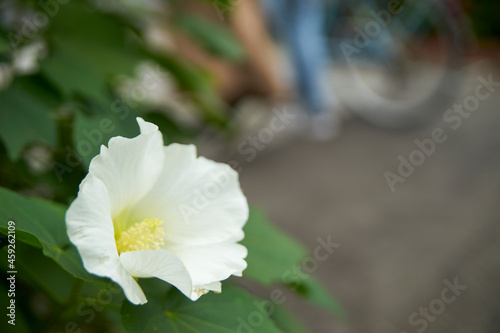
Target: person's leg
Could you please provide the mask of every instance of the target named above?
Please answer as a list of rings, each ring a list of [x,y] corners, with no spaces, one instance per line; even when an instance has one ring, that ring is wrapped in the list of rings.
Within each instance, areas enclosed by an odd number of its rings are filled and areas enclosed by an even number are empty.
[[[277,28],[278,36],[284,39],[288,47],[295,71],[295,85],[300,95],[301,101],[304,105],[309,115],[310,134],[312,138],[319,140],[328,140],[336,136],[340,130],[340,119],[337,108],[328,103],[325,97],[324,91],[332,87],[322,87],[322,83],[328,64],[328,58],[326,42],[323,31],[324,20],[323,5],[323,0],[264,0],[263,1],[273,1],[272,6],[268,7],[268,12],[273,23]],[[328,102],[332,102],[331,97]]]
[[[288,25],[287,39],[290,46],[293,59],[297,73],[297,85],[307,107],[309,112],[316,113],[324,112],[326,107],[322,94],[321,83],[321,76],[327,65],[327,52],[323,34],[323,8],[321,0],[289,0],[287,9]]]
[[[247,59],[255,73],[253,82],[253,85],[260,84],[260,87],[255,87],[256,90],[267,91],[269,96],[274,99],[279,99],[287,90],[286,85],[280,82],[276,67],[276,60],[272,51],[272,45],[265,24],[263,12],[257,0],[239,0],[238,4],[231,16],[231,22],[238,37],[247,52]]]
[[[340,133],[340,119],[337,108],[328,104],[325,94],[326,88],[333,89],[333,87],[323,87],[325,71],[328,70],[328,52],[324,35],[324,9],[322,0],[295,0],[289,1],[292,19],[289,23],[289,40],[297,73],[298,86],[309,115],[309,136],[315,140],[322,141],[331,140]]]

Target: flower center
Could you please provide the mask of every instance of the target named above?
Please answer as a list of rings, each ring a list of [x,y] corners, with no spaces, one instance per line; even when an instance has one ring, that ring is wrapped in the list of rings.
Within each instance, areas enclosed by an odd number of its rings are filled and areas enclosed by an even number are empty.
[[[141,222],[136,223],[126,230],[120,233],[116,241],[117,249],[119,254],[125,252],[143,250],[153,250],[160,249],[164,244],[164,230],[160,225],[164,222],[155,218],[146,219]]]

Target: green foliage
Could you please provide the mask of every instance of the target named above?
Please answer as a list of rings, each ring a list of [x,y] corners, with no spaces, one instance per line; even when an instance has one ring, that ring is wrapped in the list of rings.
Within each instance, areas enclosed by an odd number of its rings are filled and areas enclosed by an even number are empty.
[[[244,229],[245,233],[245,238],[241,243],[248,248],[249,252],[247,259],[248,266],[245,272],[245,276],[265,285],[269,285],[273,283],[282,283],[286,285],[293,291],[315,304],[326,309],[339,317],[344,317],[344,313],[342,308],[330,295],[318,281],[308,274],[303,274],[308,277],[300,280],[298,275],[297,280],[293,285],[290,285],[288,280],[284,276],[285,272],[291,272],[294,267],[300,269],[299,266],[302,261],[307,255],[307,251],[296,241],[272,225],[263,212],[253,207],[250,211],[250,217]]]
[[[206,0],[209,1],[216,7],[224,11],[230,11],[234,9],[237,5],[239,0]]]
[[[498,18],[498,14],[500,11],[500,3],[496,0],[484,0],[482,1],[476,1],[471,3],[472,9],[470,15],[472,21],[472,25],[475,32],[479,37],[498,38],[500,31],[500,24]]]
[[[251,209],[249,219],[244,229],[245,234],[245,238],[241,243],[250,249],[247,259],[248,266],[245,272],[246,276],[260,283],[267,285],[282,281],[282,275],[305,257],[307,253],[303,247],[296,241],[282,232],[271,224],[263,212],[258,209]]]
[[[16,225],[16,239],[22,241],[34,246],[42,246],[44,254],[55,261],[62,267],[74,276],[85,281],[100,285],[104,284],[105,280],[89,274],[83,267],[80,257],[76,249],[69,241],[66,230],[64,218],[66,207],[55,203],[35,198],[27,198],[3,188],[0,188],[0,201],[2,204],[0,207],[0,232],[6,234],[8,228],[7,221],[14,221]]]
[[[146,58],[143,51],[136,44],[128,42],[128,34],[132,34],[133,27],[128,24],[117,16],[97,11],[84,11],[78,3],[71,2],[61,7],[60,13],[53,18],[50,38],[51,52],[49,57],[42,63],[42,71],[68,96],[75,94],[81,94],[85,97],[100,103],[105,108],[109,109],[111,102],[108,86],[112,77],[119,75],[132,75],[137,64]]]
[[[12,220],[16,222],[16,232],[17,240],[34,246],[43,247],[44,254],[53,260],[39,256],[35,248],[27,246],[21,247],[18,253],[25,276],[59,302],[63,302],[68,299],[75,277],[100,286],[105,286],[105,280],[88,274],[83,268],[78,254],[67,238],[64,225],[64,206],[33,198],[28,199],[5,189],[0,189],[0,199],[5,205],[0,208],[0,220],[5,221]],[[222,295],[212,294],[204,296],[197,302],[192,302],[175,289],[171,287],[166,294],[159,293],[158,288],[147,293],[148,303],[143,306],[135,306],[125,301],[122,310],[122,322],[128,332],[150,332],[155,328],[199,332],[236,332],[236,328],[241,324],[240,317],[244,322],[249,314],[260,309],[255,305],[256,299],[225,282]],[[281,274],[299,261],[305,254],[304,250],[294,241],[281,233],[269,223],[262,212],[252,209],[246,232],[245,244],[249,251],[249,267],[246,276],[266,284],[280,281]],[[317,281],[310,277],[303,281],[295,291],[311,301],[339,315],[343,315],[342,310]],[[271,318],[286,332],[304,332],[300,324],[293,324],[293,330],[290,329],[290,314],[279,305],[275,305]],[[271,319],[267,317],[259,327],[264,332],[280,332]],[[7,233],[7,222],[2,222],[0,229],[2,233]],[[70,274],[60,270],[52,260],[56,262]],[[268,270],[274,265],[278,265],[278,269]],[[260,237],[261,242],[254,241]]]
[[[145,42],[143,26],[153,17],[147,10],[139,13],[123,4],[109,10],[88,10],[89,1],[73,0],[59,6],[46,25],[31,36],[23,36],[17,51],[37,40],[46,44],[46,51],[37,56],[35,73],[24,73],[13,67],[13,50],[8,35],[21,34],[17,25],[0,24],[0,65],[14,72],[14,81],[0,92],[0,184],[0,233],[7,234],[9,221],[14,221],[16,228],[16,264],[23,293],[42,295],[49,305],[46,310],[52,312],[48,318],[42,320],[26,299],[20,300],[16,326],[19,331],[61,331],[68,320],[74,319],[78,306],[109,285],[110,281],[90,274],[84,269],[78,250],[69,242],[64,219],[68,203],[73,199],[93,157],[99,153],[100,146],[115,136],[133,137],[139,132],[135,118],[140,116],[159,125],[166,143],[192,141],[196,134],[208,127],[224,132],[228,125],[228,107],[215,88],[216,76],[201,66],[193,63],[173,49],[169,52],[154,50]],[[121,305],[121,322],[128,332],[176,331],[181,332],[237,332],[240,325],[248,325],[250,315],[262,316],[262,322],[253,328],[254,332],[277,333],[281,332],[302,333],[307,331],[284,306],[275,304],[272,313],[266,314],[257,306],[261,301],[235,285],[232,280],[224,281],[222,294],[209,293],[194,303],[168,284],[157,279],[140,280],[149,301],[145,306],[135,306],[126,301],[121,304],[123,296],[119,288],[115,288],[120,295],[114,298],[89,327],[103,332],[117,323],[118,311]],[[246,237],[242,243],[248,248],[248,266],[243,276],[265,286],[287,284],[282,275],[299,264],[308,253],[299,243],[275,228],[260,209],[251,209],[250,218],[245,227]],[[117,82],[135,75],[139,64],[145,61],[154,65],[176,88],[176,94],[196,108],[198,118],[194,125],[179,124],[166,107],[130,100],[120,95]],[[168,14],[154,13],[156,19],[167,20],[173,32],[184,34],[213,56],[236,63],[246,56],[239,42],[220,24],[189,13],[180,6],[171,5]],[[338,306],[316,280],[310,276],[291,289],[307,299],[333,312],[340,311]],[[30,150],[35,144],[44,146],[48,155],[47,168],[36,172],[28,162]],[[211,4],[225,13],[235,8],[236,1],[218,0]],[[15,3],[16,8],[43,11],[41,4],[35,0]],[[52,200],[24,196],[19,193],[43,196]],[[5,260],[0,267],[7,268]]]
[[[55,84],[68,99],[75,95],[79,95],[101,104],[103,107],[109,105],[109,95],[106,90],[107,88],[105,79],[97,72],[95,68],[78,57],[72,55],[63,49],[54,48],[49,58],[43,61],[41,65],[41,71],[49,80]]]
[[[277,306],[275,310],[271,317],[275,322],[278,327],[284,332],[289,333],[308,333],[309,331],[303,325],[296,317],[296,316],[285,307],[283,306]]]
[[[45,292],[58,303],[62,304],[68,301],[71,295],[71,292],[75,284],[76,280],[72,275],[65,271],[52,260],[47,257],[37,248],[28,245],[20,241],[16,243],[16,263],[17,271],[22,272],[22,279],[36,288]],[[6,260],[0,263],[5,265],[4,270],[9,271]]]
[[[312,276],[307,279],[302,281],[296,290],[297,293],[308,300],[312,303],[317,305],[329,311],[333,314],[338,318],[342,319],[346,319],[346,314],[342,306],[338,303],[318,280]]]
[[[77,59],[88,65],[99,74],[102,78],[106,79],[113,75],[130,75],[134,72],[135,66],[138,62],[146,58],[139,39],[134,37],[136,30],[131,21],[115,14],[97,11],[82,10],[81,4],[73,1],[61,7],[60,12],[53,18],[50,33],[50,40],[54,47],[65,50],[73,59]]]
[[[29,327],[29,323],[23,313],[17,309],[16,312],[15,329],[11,331],[18,333],[30,333],[33,331]],[[7,285],[1,282],[0,287],[0,301],[2,305],[7,304],[9,302]],[[6,316],[1,319],[5,319],[0,326],[0,328],[9,325],[5,322],[11,319]],[[11,332],[4,328],[1,332]]]
[[[5,53],[6,53],[10,50],[9,45],[7,40],[0,35],[0,54]]]
[[[200,16],[190,15],[184,15],[176,18],[176,24],[191,36],[203,47],[212,54],[233,61],[240,61],[244,59],[245,52],[242,47],[233,36],[220,26]]]
[[[21,152],[30,143],[43,140],[48,146],[54,148],[60,143],[63,150],[68,142],[58,142],[55,110],[60,107],[84,100],[83,110],[80,103],[78,109],[87,114],[93,114],[92,107],[101,108],[101,117],[113,117],[112,110],[116,98],[112,91],[117,78],[135,74],[137,65],[146,60],[156,62],[168,73],[188,99],[198,107],[198,116],[208,124],[222,129],[227,123],[226,106],[213,87],[214,77],[202,68],[185,60],[178,54],[153,51],[144,43],[142,33],[138,26],[139,18],[129,19],[135,15],[116,12],[89,11],[84,8],[88,5],[81,1],[72,1],[58,7],[57,15],[52,16],[48,28],[38,31],[46,40],[48,47],[48,56],[40,60],[40,75],[35,78],[17,78],[12,86],[0,93],[0,103],[4,106],[0,115],[0,137],[7,148],[11,160],[17,160]],[[234,60],[241,59],[243,55],[242,48],[232,36],[218,25],[196,17],[181,13],[175,16],[177,25],[190,36],[216,55]],[[8,52],[7,38],[0,36],[0,52]],[[36,38],[24,38],[19,47],[27,45]],[[141,106],[130,108],[138,114],[145,109]],[[116,122],[117,129],[124,126],[121,122]],[[89,161],[84,157],[84,167]],[[73,134],[72,138],[78,138],[79,134]]]
[[[227,123],[227,118],[224,113],[225,107],[221,99],[216,93],[209,75],[198,66],[194,66],[181,58],[175,56],[171,54],[166,53],[161,55],[152,55],[154,60],[169,72],[176,80],[180,88],[188,94],[192,99],[194,103],[198,106],[200,115],[210,123],[222,128]]]
[[[144,119],[157,125],[162,133],[165,145],[176,142],[178,143],[182,143],[188,139],[191,139],[195,137],[196,133],[191,131],[183,126],[177,123],[163,113],[153,111],[144,115]]]
[[[32,77],[30,78],[18,78],[14,82],[8,89],[0,92],[0,105],[2,105],[2,110],[0,113],[0,136],[6,146],[10,159],[14,160],[18,159],[24,147],[28,144],[35,141],[44,143],[53,147],[57,145],[56,119],[51,109],[57,105],[57,95],[45,85],[43,83],[40,77]]]
[[[262,320],[254,332],[273,333],[281,332],[269,317],[258,312],[254,305],[257,300],[241,289],[231,286],[225,286],[221,295],[213,294],[206,295],[195,302],[189,300],[177,290],[172,288],[168,293],[160,295],[157,293],[147,294],[148,300],[147,305],[137,306],[133,305],[127,301],[124,301],[121,312],[122,316],[122,323],[127,332],[133,333],[164,332],[209,333],[237,333],[242,321],[246,321],[249,314],[255,311]]]
[[[138,135],[139,131],[135,117],[129,114],[121,120],[119,115],[115,113],[102,114],[93,116],[87,116],[77,111],[74,121],[73,143],[77,152],[82,159],[84,167],[88,169],[91,159],[99,153],[101,145],[107,145],[110,138],[116,136],[133,137]]]

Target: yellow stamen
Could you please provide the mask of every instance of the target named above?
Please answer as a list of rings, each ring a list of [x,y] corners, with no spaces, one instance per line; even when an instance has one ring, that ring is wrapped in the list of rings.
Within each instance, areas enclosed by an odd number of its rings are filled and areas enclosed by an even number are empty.
[[[210,290],[198,288],[193,290],[195,294],[197,294],[198,297],[202,297],[201,296],[208,293],[209,291]]]
[[[164,244],[164,230],[159,226],[164,222],[155,218],[150,219],[146,219],[133,225],[125,231],[121,232],[117,237],[116,242],[118,253],[142,250],[153,250],[160,249]]]

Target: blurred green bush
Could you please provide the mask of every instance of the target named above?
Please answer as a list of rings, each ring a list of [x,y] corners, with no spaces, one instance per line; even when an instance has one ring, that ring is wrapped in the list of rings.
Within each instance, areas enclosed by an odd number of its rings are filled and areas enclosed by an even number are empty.
[[[470,15],[472,22],[473,28],[478,37],[499,38],[500,36],[500,22],[499,18],[500,10],[500,2],[497,0],[481,0],[471,2],[471,8]]]

